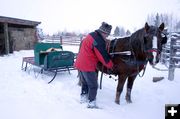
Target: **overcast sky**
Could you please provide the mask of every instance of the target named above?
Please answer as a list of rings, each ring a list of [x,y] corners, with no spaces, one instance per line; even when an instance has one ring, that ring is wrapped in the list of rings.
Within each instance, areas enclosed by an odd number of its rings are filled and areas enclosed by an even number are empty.
[[[165,13],[172,14],[179,19],[180,17],[178,11],[180,14],[180,0],[0,0],[0,16],[12,17],[43,22],[38,26],[46,33],[52,33],[64,30],[77,31],[91,31],[98,28],[102,21],[105,21],[112,25],[114,29],[117,26],[122,26],[126,28],[131,30],[143,27],[147,18],[148,14]]]

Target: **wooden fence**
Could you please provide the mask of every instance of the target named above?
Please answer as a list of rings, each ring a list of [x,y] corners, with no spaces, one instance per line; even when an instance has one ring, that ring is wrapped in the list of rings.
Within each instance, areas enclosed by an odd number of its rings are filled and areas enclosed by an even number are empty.
[[[168,41],[166,45],[164,47],[163,45],[163,50],[161,56],[161,61],[168,69],[168,79],[170,80],[174,80],[174,76],[175,70],[176,68],[180,68],[180,33],[176,32],[171,32],[173,33],[169,33],[168,36]]]
[[[82,37],[74,36],[52,36],[50,37],[46,37],[44,38],[44,42],[53,43],[57,43],[71,45],[79,45],[82,39]]]

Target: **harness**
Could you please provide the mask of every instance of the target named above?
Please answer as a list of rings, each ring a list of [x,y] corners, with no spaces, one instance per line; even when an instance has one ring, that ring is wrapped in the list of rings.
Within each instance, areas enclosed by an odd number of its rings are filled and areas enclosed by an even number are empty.
[[[123,55],[128,57],[128,59],[123,59],[123,57],[120,57],[122,61],[128,65],[132,65],[132,66],[136,65],[138,73],[140,77],[144,77],[142,76],[144,75],[147,63],[147,59],[144,61],[139,61],[137,60],[131,44],[131,40],[130,39],[129,46],[130,51],[129,49],[129,51],[115,52],[115,50],[117,43],[118,39],[117,38],[111,41],[106,42],[106,47],[109,54],[113,57],[115,57],[115,55]],[[141,67],[143,70],[143,74],[141,75],[139,74],[140,70]],[[137,73],[133,74],[131,75],[136,75]]]
[[[137,75],[137,73],[140,77],[144,77],[143,76],[145,72],[148,61],[150,61],[150,59],[149,55],[145,55],[148,53],[150,53],[157,52],[155,53],[160,54],[161,50],[160,50],[157,48],[146,49],[145,46],[145,42],[146,41],[142,40],[135,42],[137,41],[132,41],[133,39],[133,37],[132,34],[129,40],[129,51],[124,51],[123,53],[121,52],[115,52],[116,47],[118,40],[119,39],[115,39],[111,41],[106,42],[106,47],[109,54],[113,57],[115,57],[115,55],[122,55],[122,54],[126,56],[124,57],[128,56],[128,58],[124,59],[123,57],[119,57],[122,61],[128,65],[131,65],[136,67],[137,69],[135,73],[130,75]],[[140,47],[138,47],[140,51],[140,52],[145,53],[145,54],[142,54],[146,56],[144,56],[144,60],[138,60],[138,58],[135,50],[133,50],[137,48],[136,47],[134,43],[134,42],[136,43],[138,42],[140,45]],[[165,37],[163,37],[164,41],[165,44],[167,42],[167,38],[165,33],[161,32]],[[140,75],[140,69],[144,70],[143,71],[142,75]],[[134,33],[134,37],[138,38],[137,37],[137,34],[138,30],[135,35]],[[144,38],[148,37],[148,34],[145,34]],[[144,32],[144,29],[141,29],[141,31],[143,30]]]

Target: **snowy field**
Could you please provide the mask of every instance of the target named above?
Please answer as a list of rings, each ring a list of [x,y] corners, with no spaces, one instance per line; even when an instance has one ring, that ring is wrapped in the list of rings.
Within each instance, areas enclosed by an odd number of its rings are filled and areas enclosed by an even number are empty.
[[[15,52],[7,56],[0,57],[0,119],[164,119],[165,113],[165,104],[175,104],[180,103],[180,69],[176,69],[174,81],[168,81],[168,72],[165,71],[161,72],[154,69],[148,65],[145,74],[142,78],[138,77],[135,81],[133,90],[132,91],[132,104],[127,104],[125,100],[125,89],[121,96],[121,105],[114,104],[116,85],[117,87],[117,81],[104,75],[103,79],[102,90],[98,89],[97,101],[97,105],[103,109],[87,109],[85,104],[80,104],[79,101],[80,88],[77,84],[78,80],[77,75],[77,70],[71,71],[71,75],[67,72],[59,72],[55,79],[50,85],[46,83],[52,78],[52,74],[45,74],[39,75],[32,70],[37,68],[33,67],[29,67],[26,72],[21,70],[22,57],[29,56],[33,56],[33,50],[29,50],[27,51],[23,51]],[[75,46],[63,46],[63,50],[70,50],[77,53],[79,47]],[[165,77],[165,79],[155,83],[152,80],[153,76],[161,76]],[[158,67],[161,68],[165,68],[163,65],[159,64]]]

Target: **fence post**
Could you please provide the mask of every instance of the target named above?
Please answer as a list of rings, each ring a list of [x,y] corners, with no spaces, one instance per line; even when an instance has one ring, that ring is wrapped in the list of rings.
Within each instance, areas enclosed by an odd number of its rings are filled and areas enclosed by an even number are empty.
[[[166,56],[166,48],[164,44],[162,47],[162,49],[160,61],[162,64],[165,64],[165,59],[167,59]]]
[[[62,40],[63,40],[61,35],[60,38],[60,43],[62,46],[63,42]]]
[[[171,35],[170,49],[170,55],[169,68],[168,76],[168,80],[173,81],[174,79],[175,65],[174,57],[176,53],[176,49],[173,47],[176,43],[177,38],[173,36],[173,38]]]

